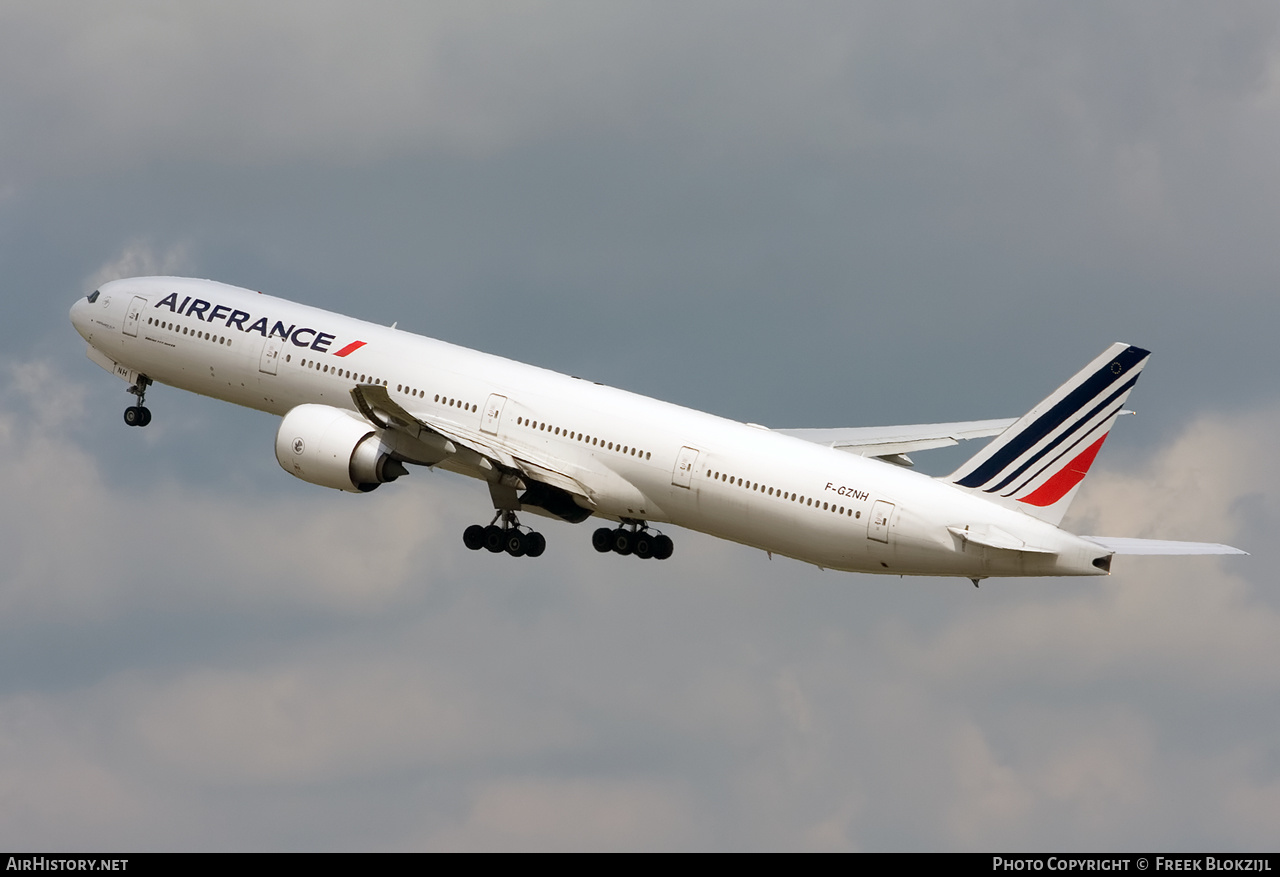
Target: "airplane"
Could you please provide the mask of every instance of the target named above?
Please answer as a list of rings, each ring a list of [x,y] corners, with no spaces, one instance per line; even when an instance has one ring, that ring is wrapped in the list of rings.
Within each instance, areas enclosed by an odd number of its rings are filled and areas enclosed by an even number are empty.
[[[1149,358],[1147,349],[1114,343],[1021,418],[871,428],[777,429],[735,421],[563,374],[218,282],[176,276],[113,280],[74,303],[69,315],[93,362],[125,381],[136,402],[123,412],[126,424],[144,428],[153,418],[145,403],[148,387],[159,383],[281,416],[274,449],[282,469],[307,483],[362,494],[406,475],[411,464],[451,471],[486,482],[494,512],[488,524],[474,523],[462,535],[466,548],[536,558],[546,549],[546,538],[517,517],[525,513],[577,524],[593,517],[613,523],[593,530],[592,545],[599,552],[665,560],[675,546],[659,525],[679,526],[832,570],[886,574],[966,577],[977,583],[987,577],[1108,575],[1115,555],[1245,554],[1223,544],[1075,535],[1058,526]],[[935,478],[913,470],[910,453],[990,436],[992,440],[950,475]]]

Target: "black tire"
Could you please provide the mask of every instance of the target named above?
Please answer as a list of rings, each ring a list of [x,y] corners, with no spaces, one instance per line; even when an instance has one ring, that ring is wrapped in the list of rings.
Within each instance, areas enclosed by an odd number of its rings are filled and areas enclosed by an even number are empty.
[[[634,534],[633,540],[633,554],[640,559],[650,559],[654,554],[654,537],[650,534],[642,531]]]
[[[149,409],[145,407],[140,407],[139,409],[141,416],[138,426],[145,427],[152,421],[152,415]]]
[[[546,541],[544,536],[537,532],[530,532],[525,538],[526,543],[525,548],[525,556],[535,558],[541,556],[545,550],[546,546]]]
[[[474,551],[484,547],[485,535],[485,529],[482,525],[474,524],[465,529],[463,536],[464,543],[467,548]]]
[[[620,528],[613,531],[612,536],[612,547],[614,552],[620,555],[630,555],[634,549],[633,534],[625,529]]]
[[[130,426],[140,426],[143,415],[141,413],[143,409],[135,406],[131,406],[126,408],[123,415],[125,423]]]
[[[504,543],[504,549],[510,556],[515,557],[523,556],[526,552],[526,537],[518,530],[512,529],[507,531]]]
[[[484,529],[484,546],[490,553],[500,553],[504,551],[506,542],[504,532],[502,528],[496,525],[490,525]]]
[[[609,528],[599,528],[593,532],[592,539],[592,544],[596,551],[603,553],[607,553],[613,550],[613,543],[614,531]]]
[[[659,560],[665,560],[671,557],[674,548],[672,539],[664,534],[660,534],[653,539],[653,556]]]

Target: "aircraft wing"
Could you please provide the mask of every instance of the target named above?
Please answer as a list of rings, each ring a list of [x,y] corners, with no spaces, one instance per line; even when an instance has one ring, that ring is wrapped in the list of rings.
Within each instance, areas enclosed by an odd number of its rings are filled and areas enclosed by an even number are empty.
[[[1083,536],[1082,538],[1097,544],[1118,555],[1170,556],[1177,555],[1248,555],[1245,551],[1224,544],[1160,540],[1123,537]]]
[[[372,423],[383,428],[400,430],[419,440],[425,433],[437,436],[471,451],[490,463],[561,489],[582,499],[589,509],[597,506],[592,493],[582,482],[566,471],[567,467],[553,459],[533,455],[526,449],[519,449],[518,453],[493,436],[473,431],[446,420],[409,412],[389,396],[386,388],[380,385],[360,385],[351,391],[352,398],[363,415]]]
[[[961,441],[998,435],[1015,422],[1016,418],[897,426],[817,429],[780,429],[774,431],[862,456],[880,457],[895,463],[912,465],[905,455],[910,452],[955,445]]]

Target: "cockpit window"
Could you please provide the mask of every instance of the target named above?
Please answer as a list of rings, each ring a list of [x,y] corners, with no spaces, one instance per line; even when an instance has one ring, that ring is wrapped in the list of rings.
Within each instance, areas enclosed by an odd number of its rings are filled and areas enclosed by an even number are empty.
[[[96,290],[88,296],[88,302],[92,303],[96,302],[100,294],[100,290]]]

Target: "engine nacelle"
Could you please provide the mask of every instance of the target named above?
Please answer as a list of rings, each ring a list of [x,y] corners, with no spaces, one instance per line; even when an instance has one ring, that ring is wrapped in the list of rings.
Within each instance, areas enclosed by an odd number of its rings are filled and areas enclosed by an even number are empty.
[[[275,446],[277,460],[285,471],[307,482],[352,492],[367,492],[408,473],[403,464],[391,456],[391,449],[383,442],[380,431],[356,414],[321,404],[304,404],[288,411],[278,429]]]

